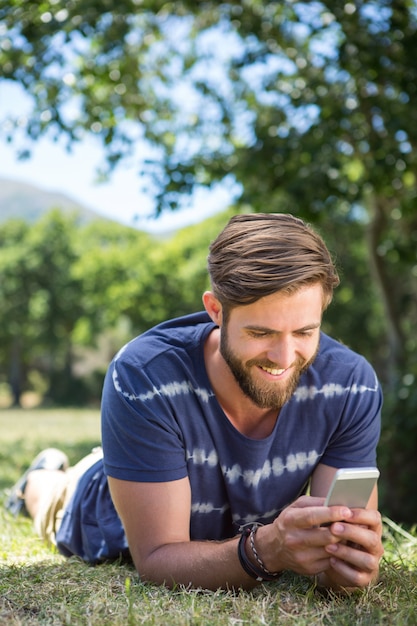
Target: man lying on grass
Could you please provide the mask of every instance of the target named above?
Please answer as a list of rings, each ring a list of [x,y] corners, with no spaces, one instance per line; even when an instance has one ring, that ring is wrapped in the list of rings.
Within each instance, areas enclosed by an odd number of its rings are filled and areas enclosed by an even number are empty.
[[[279,214],[235,215],[211,245],[208,263],[212,289],[203,294],[205,311],[163,323],[130,342],[114,357],[105,381],[102,403],[102,457],[101,448],[68,471],[65,457],[53,449],[41,454],[12,491],[6,506],[16,512],[23,507],[34,518],[36,529],[65,555],[76,555],[93,564],[129,552],[142,580],[170,586],[181,584],[207,588],[250,588],[263,581],[275,580],[284,569],[316,577],[319,585],[340,589],[364,588],[377,578],[382,549],[376,488],[366,509],[351,509],[344,506],[324,506],[324,499],[337,468],[375,466],[380,426],[381,392],[373,369],[363,358],[321,332],[322,315],[340,279],[323,240],[312,229],[294,216]]]

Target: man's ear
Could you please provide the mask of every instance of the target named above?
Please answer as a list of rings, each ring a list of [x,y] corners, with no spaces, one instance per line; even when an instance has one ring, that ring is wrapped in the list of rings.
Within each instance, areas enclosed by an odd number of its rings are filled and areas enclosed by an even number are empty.
[[[205,309],[208,314],[213,322],[221,328],[222,322],[222,306],[220,302],[211,291],[207,291],[203,294],[202,298]]]

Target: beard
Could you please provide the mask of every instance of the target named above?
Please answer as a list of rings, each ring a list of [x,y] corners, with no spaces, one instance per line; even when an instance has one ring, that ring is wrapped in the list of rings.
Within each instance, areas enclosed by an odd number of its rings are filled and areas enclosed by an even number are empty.
[[[256,359],[252,359],[244,363],[234,352],[229,345],[226,327],[221,328],[220,349],[220,353],[231,371],[242,392],[256,405],[260,408],[265,409],[269,409],[280,410],[284,405],[293,395],[299,383],[299,379],[315,359],[319,348],[318,344],[315,352],[311,358],[306,360],[298,356],[292,365],[293,371],[289,379],[284,382],[279,381],[270,383],[266,381],[255,381],[251,373],[252,368],[259,367],[276,368],[278,365],[267,360]]]

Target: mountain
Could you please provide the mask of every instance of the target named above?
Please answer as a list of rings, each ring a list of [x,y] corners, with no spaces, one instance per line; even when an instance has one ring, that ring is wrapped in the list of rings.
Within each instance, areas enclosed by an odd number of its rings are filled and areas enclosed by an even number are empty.
[[[35,222],[43,215],[53,209],[58,208],[64,212],[71,213],[77,213],[81,222],[86,222],[95,219],[106,219],[92,210],[85,207],[65,194],[43,190],[33,185],[17,181],[0,178],[0,223],[12,218],[17,219],[22,219],[31,223]]]

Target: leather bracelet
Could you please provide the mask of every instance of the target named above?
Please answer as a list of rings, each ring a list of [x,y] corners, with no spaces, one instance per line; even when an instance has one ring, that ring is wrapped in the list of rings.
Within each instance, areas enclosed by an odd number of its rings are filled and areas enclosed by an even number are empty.
[[[276,574],[268,573],[250,561],[246,553],[246,543],[248,538],[251,534],[254,526],[244,528],[238,543],[238,555],[241,566],[247,574],[258,582],[274,580],[282,572],[277,572]]]
[[[282,571],[274,572],[269,571],[266,567],[259,555],[256,549],[254,541],[255,536],[258,529],[259,525],[253,525],[251,529],[249,534],[250,542],[251,549],[254,556],[262,571],[273,580],[275,578],[279,577],[282,573]]]

